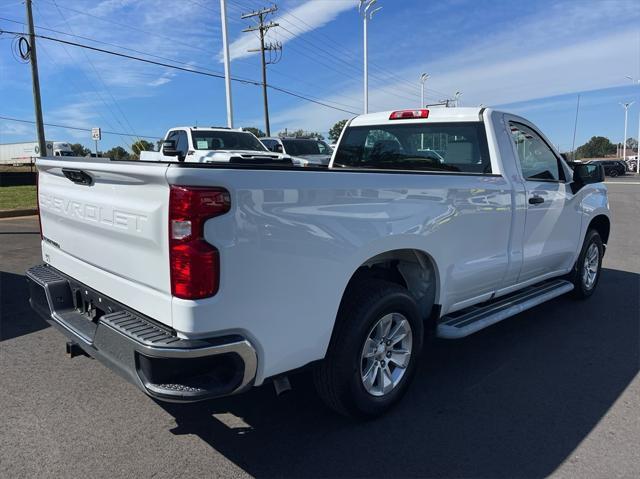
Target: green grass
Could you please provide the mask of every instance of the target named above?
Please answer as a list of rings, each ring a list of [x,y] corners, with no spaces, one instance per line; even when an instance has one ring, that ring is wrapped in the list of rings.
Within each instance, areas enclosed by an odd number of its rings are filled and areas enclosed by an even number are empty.
[[[0,187],[0,210],[36,208],[36,186],[10,186],[8,187]]]

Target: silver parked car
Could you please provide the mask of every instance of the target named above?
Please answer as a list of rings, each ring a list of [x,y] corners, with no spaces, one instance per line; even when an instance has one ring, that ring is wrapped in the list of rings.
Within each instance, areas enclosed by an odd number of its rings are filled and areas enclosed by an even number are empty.
[[[332,154],[332,150],[328,144],[321,140],[313,138],[281,137],[269,137],[260,139],[263,144],[271,151],[284,154],[296,158],[301,158],[307,161],[309,166],[328,166]]]

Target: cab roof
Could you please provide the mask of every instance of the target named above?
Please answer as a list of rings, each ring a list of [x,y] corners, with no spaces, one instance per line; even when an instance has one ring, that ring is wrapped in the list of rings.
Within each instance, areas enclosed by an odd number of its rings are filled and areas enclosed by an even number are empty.
[[[350,126],[364,126],[386,124],[420,123],[443,122],[461,122],[480,121],[480,113],[487,109],[479,107],[455,107],[451,108],[439,107],[432,108],[422,108],[429,111],[427,118],[413,118],[390,120],[390,115],[395,111],[402,111],[400,110],[393,110],[373,113],[360,115],[356,117],[351,121]],[[422,110],[419,107],[414,110]]]
[[[241,128],[231,128],[219,126],[177,126],[169,129],[169,131],[176,130],[200,131],[225,131],[246,132]]]

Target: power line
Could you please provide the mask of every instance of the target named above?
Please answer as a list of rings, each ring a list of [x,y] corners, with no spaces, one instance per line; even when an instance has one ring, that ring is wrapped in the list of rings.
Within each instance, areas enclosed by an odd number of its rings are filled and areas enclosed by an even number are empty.
[[[183,61],[127,47],[117,44],[103,41],[80,35],[70,33],[54,29],[36,25],[36,29],[46,31],[84,40],[103,45],[105,45],[124,50],[155,58],[193,67],[197,67],[202,70],[211,72],[223,75],[223,73],[206,67],[201,64]],[[272,70],[272,73],[319,89],[321,86],[291,75],[286,74],[277,70]],[[353,109],[358,109],[353,105],[330,100],[324,100],[325,102]],[[25,26],[24,22],[2,17],[0,19],[6,21]],[[333,94],[334,96],[351,99],[351,98],[344,95],[337,94]],[[73,61],[73,58],[63,46],[63,49]],[[235,62],[239,62],[247,64],[250,63],[236,59]],[[308,95],[305,93],[298,92],[292,90],[295,93],[302,95]],[[310,94],[308,97],[313,98]],[[137,74],[143,75],[141,72]],[[209,8],[208,10],[215,11]]]
[[[344,69],[347,68],[355,74],[361,74],[362,69],[355,65],[341,58],[337,57],[330,51],[315,44],[300,35],[307,32],[295,32],[280,24],[280,27],[291,35],[293,39],[299,40],[309,45],[320,53],[314,53],[314,61],[335,72],[344,76]],[[414,102],[415,98],[413,97],[415,85],[411,85],[411,89],[402,84],[394,87],[388,86],[378,86],[378,88],[385,91],[389,94],[408,101]],[[308,52],[297,48],[289,42],[288,47],[300,53],[304,56],[308,56]],[[301,29],[298,25],[280,16],[277,21],[286,22],[291,26],[296,28]],[[383,83],[388,80],[377,74],[372,73],[371,76],[378,81]],[[340,65],[335,65],[329,64],[321,60],[325,60]],[[235,5],[240,5],[237,1]],[[404,94],[399,93],[399,89]],[[405,79],[404,83],[408,83]],[[289,11],[289,15],[292,15]],[[385,74],[389,73],[385,71]]]
[[[188,48],[205,52],[210,54],[210,50],[195,46],[168,36],[142,29],[136,26],[130,25],[126,23],[118,22],[108,19],[104,17],[68,7],[66,6],[59,6],[59,8],[96,19],[106,23],[108,23],[142,33],[146,35],[149,35],[164,39],[174,44],[178,44]],[[55,4],[52,0],[39,0],[53,5]]]
[[[90,128],[85,128],[81,127],[50,123],[45,122],[44,125],[46,126],[74,130],[91,132],[93,130]],[[0,116],[0,119],[4,120],[24,123],[35,124],[35,121],[2,116]],[[103,130],[102,133],[128,137],[132,135],[129,133],[124,133],[120,132],[108,131]],[[159,139],[163,138],[148,135],[136,134],[134,135],[141,138]]]
[[[333,61],[338,60],[345,65],[335,67],[319,60],[318,56],[314,57],[314,61],[319,63],[339,74],[344,76],[344,71],[337,70],[340,68],[345,69],[345,67],[350,69],[354,72],[359,74],[361,71],[354,65],[336,57],[329,56],[328,54],[323,54],[321,58]],[[406,91],[398,92],[398,88],[390,86],[379,86],[377,87],[381,90],[386,90],[389,94],[408,101],[415,101],[414,97],[409,97]],[[282,29],[288,32],[296,38],[304,42],[309,44],[321,52],[325,51],[302,37],[283,26],[281,26]],[[306,52],[300,50],[289,44],[287,48],[291,48],[295,51],[299,51],[306,56]],[[385,80],[372,73],[371,76],[381,82]]]
[[[346,64],[351,68],[355,68],[361,74],[361,69],[353,64],[339,58],[334,57],[333,53],[315,45],[310,41],[300,37],[301,34],[308,33],[320,35],[342,50],[344,49],[344,45],[341,45],[329,36],[320,32],[313,26],[294,14],[291,10],[284,10],[284,14],[294,18],[311,29],[306,31],[294,22],[282,16],[277,19],[281,22],[285,22],[301,31],[296,33],[290,32],[290,33],[300,39],[310,44],[319,50],[327,52],[332,58]],[[389,79],[394,79],[401,84],[405,91],[413,95],[416,85],[406,79],[399,76],[388,69],[380,66],[374,62],[369,62],[371,66],[380,71],[381,73],[377,75],[373,74],[371,76],[375,78],[379,77],[381,82]],[[354,55],[342,51],[341,53],[346,55],[359,62],[360,59]],[[384,75],[385,79],[378,75]],[[283,26],[282,28],[286,30]]]
[[[129,121],[127,117],[124,113],[119,104],[103,79],[100,73],[93,63],[88,55],[84,49],[82,52],[87,61],[90,65],[96,76],[111,99],[116,108],[124,120],[124,121],[129,128],[125,128],[115,114],[114,117],[120,126],[133,132],[133,128]],[[73,34],[74,32],[66,18],[60,9],[56,0],[53,0],[56,9],[66,25],[69,31]],[[140,138],[136,139],[140,141]]]
[[[186,62],[127,47],[121,45],[100,40],[51,28],[40,26],[36,26],[37,30],[42,30],[70,37],[84,40],[99,44],[113,47],[127,51],[155,58],[189,66],[190,67],[196,66],[203,70],[213,72],[222,75],[221,73],[194,62]],[[320,85],[305,81],[298,77],[291,76],[277,70],[272,70],[273,73],[295,81],[300,82],[315,88],[320,88]],[[322,100],[325,102],[351,109],[357,109],[354,105],[332,100]],[[192,3],[212,12],[217,12],[212,8],[204,5],[194,0],[190,0]],[[24,25],[23,22],[0,16],[0,20],[4,20],[15,24]],[[324,66],[336,72],[341,73],[330,65],[319,61]],[[332,95],[350,100],[351,97],[337,93]],[[307,96],[313,98],[309,94],[292,91],[298,95]],[[239,11],[240,7],[232,4],[228,5]],[[236,59],[234,61],[248,64],[248,62]],[[294,50],[307,53],[294,47]],[[104,18],[104,21],[108,22],[110,21]],[[271,88],[272,84],[267,86]]]
[[[57,6],[60,8],[80,15],[84,15],[111,24],[167,40],[176,44],[182,45],[191,49],[201,51],[210,54],[210,50],[199,47],[183,42],[171,37],[142,29],[136,26],[125,23],[114,21],[101,16],[64,6]],[[164,58],[157,55],[147,53],[143,53],[130,48],[120,46],[76,35],[75,38],[82,38],[94,42],[114,46],[118,48],[143,54],[157,58]],[[379,66],[371,62],[376,69],[383,71],[385,75],[394,76],[402,81],[402,78],[390,72],[385,68]],[[406,85],[404,91],[412,95],[414,85],[407,80],[403,80]],[[236,0],[231,0],[229,6],[236,9],[244,8],[244,6]],[[190,0],[191,3],[207,10],[215,11],[213,8],[206,6],[198,1]],[[344,47],[328,36],[320,32],[313,31],[312,33],[321,35],[342,48]],[[290,11],[284,11],[305,24],[309,25]],[[446,96],[446,94],[430,88],[430,91]],[[53,0],[38,0],[44,2],[54,5]],[[185,63],[174,60],[169,60],[178,63]],[[68,33],[60,32],[55,32],[68,35]],[[411,93],[406,91],[411,87]],[[378,81],[385,81],[381,77]],[[380,87],[383,89],[391,87]],[[407,97],[401,96],[402,98],[407,99]],[[5,19],[17,23],[13,20]],[[376,79],[378,77],[371,75]],[[353,54],[349,55],[354,58]],[[287,23],[292,24],[292,22]]]
[[[198,66],[200,69],[223,75],[223,73],[208,68],[200,64],[182,61],[176,59],[158,55],[143,51],[127,47],[117,44],[95,39],[50,28],[40,26],[36,26],[36,29],[52,32],[70,37],[84,40],[103,45],[109,46],[158,59],[189,66],[189,67]],[[3,20],[22,25],[26,25],[22,22],[11,19],[0,17],[0,20]],[[14,32],[5,32],[8,33],[16,33]]]
[[[120,123],[113,109],[103,97],[99,90],[94,86],[92,81],[82,69],[80,71],[99,99],[107,109],[114,119],[122,126],[121,121]],[[104,120],[108,127],[113,128],[113,124],[99,111],[98,112],[99,116]],[[76,61],[65,46],[61,45],[62,49],[72,62]],[[44,45],[40,45],[49,58],[52,63],[57,64],[57,63],[53,56],[48,53]],[[78,86],[74,78],[70,76],[70,80],[77,88]],[[131,143],[136,140],[130,134],[129,136],[132,141]],[[41,16],[42,16],[37,3],[35,5]],[[128,142],[128,146],[132,145]]]
[[[110,46],[152,57],[169,61],[180,64],[187,65],[190,67],[196,66],[203,70],[215,73],[223,76],[223,74],[199,64],[191,62],[185,62],[171,58],[165,57],[107,42],[98,40],[83,36],[41,26],[36,26],[37,29],[56,33],[75,38],[78,38],[96,43]],[[320,88],[320,85],[312,83],[276,70],[272,70],[273,73],[295,81],[303,83],[316,88]],[[341,106],[347,108],[358,109],[353,105],[331,100],[322,100],[325,102]],[[297,92],[294,90],[288,90],[297,95],[308,96],[310,100],[317,99],[312,96],[305,93]],[[0,20],[3,20],[22,25],[25,23],[0,16]],[[351,99],[351,98],[344,95],[334,94],[334,96]],[[72,60],[74,59],[63,46],[63,49]],[[272,85],[268,85],[269,88],[277,89]],[[194,71],[191,67],[188,71]],[[105,102],[105,106],[110,107]],[[99,97],[99,92],[96,92]],[[237,62],[241,60],[234,60]]]
[[[163,67],[205,76],[224,79],[224,74],[213,73],[191,68],[186,68],[178,66],[134,56],[79,43],[39,34],[34,35],[42,39],[87,49],[111,55],[138,61]],[[316,100],[307,95],[299,94],[287,89],[273,85],[267,84],[267,87],[276,91],[336,110],[356,115],[356,112],[333,106],[323,101]],[[232,80],[240,83],[258,86],[262,85],[259,81],[240,78],[232,76]],[[20,32],[10,31],[0,29],[0,34],[4,33],[16,35],[24,35]]]
[[[286,23],[300,31],[296,32],[292,32],[282,25],[282,28],[292,34],[296,38],[308,43],[316,49],[328,53],[325,57],[333,61],[340,61],[359,74],[362,73],[362,68],[358,67],[360,59],[353,54],[348,53],[344,51],[344,45],[340,44],[334,39],[318,30],[295,14],[290,10],[282,9],[283,15],[278,17],[278,21]],[[404,92],[411,96],[413,102],[413,96],[416,91],[417,85],[384,67],[370,60],[369,65],[380,72],[379,74],[369,74],[375,79],[382,82],[386,82],[390,79],[394,79],[401,84],[394,87],[378,87],[382,89],[391,89],[396,90],[402,87]],[[345,55],[356,61],[355,65],[340,58],[336,58],[333,53],[316,45],[310,41],[299,36],[306,33],[321,36],[336,47],[341,49],[341,54]],[[301,23],[307,26],[310,30],[305,31],[301,26],[286,18],[286,16],[293,17]],[[429,90],[443,96],[449,96],[449,94],[433,89]],[[237,5],[242,5],[236,0],[229,0]],[[394,94],[400,98],[409,99],[408,97]],[[433,95],[425,95],[435,100],[437,98]]]

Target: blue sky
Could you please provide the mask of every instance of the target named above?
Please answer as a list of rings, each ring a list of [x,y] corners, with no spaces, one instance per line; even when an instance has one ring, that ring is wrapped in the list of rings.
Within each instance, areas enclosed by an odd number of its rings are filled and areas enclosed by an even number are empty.
[[[369,25],[370,111],[418,106],[420,73],[428,71],[427,98],[431,103],[461,91],[463,106],[484,105],[504,108],[533,120],[562,151],[571,147],[577,93],[582,94],[576,145],[596,134],[621,142],[623,133],[622,101],[636,100],[629,114],[629,136],[637,137],[640,89],[624,76],[640,77],[640,2],[634,0],[514,1],[486,0],[377,0],[382,9]],[[38,45],[45,122],[132,133],[128,136],[104,135],[100,148],[130,145],[136,134],[161,136],[167,128],[179,125],[225,125],[224,81],[128,60],[42,40]],[[180,61],[185,66],[222,72],[219,0],[101,0],[34,0],[35,25],[113,44],[105,45],[44,30],[40,33],[161,61],[158,57]],[[282,25],[269,31],[268,38],[284,43],[282,60],[268,67],[268,82],[358,114],[362,108],[362,25],[355,0],[282,0],[273,19]],[[13,37],[4,33],[0,38],[0,116],[33,120],[30,66],[16,60],[12,51]],[[272,134],[288,127],[326,132],[335,121],[354,115],[269,91]],[[252,22],[239,19],[241,13],[266,5],[258,0],[227,0],[233,76],[259,80],[259,56],[245,52],[256,45],[256,35],[241,33]],[[235,126],[256,126],[264,130],[261,90],[258,86],[233,83]],[[21,1],[1,0],[0,29],[24,31],[24,5]],[[33,125],[0,120],[0,143],[35,139]],[[47,126],[47,138],[92,144],[88,133]]]

